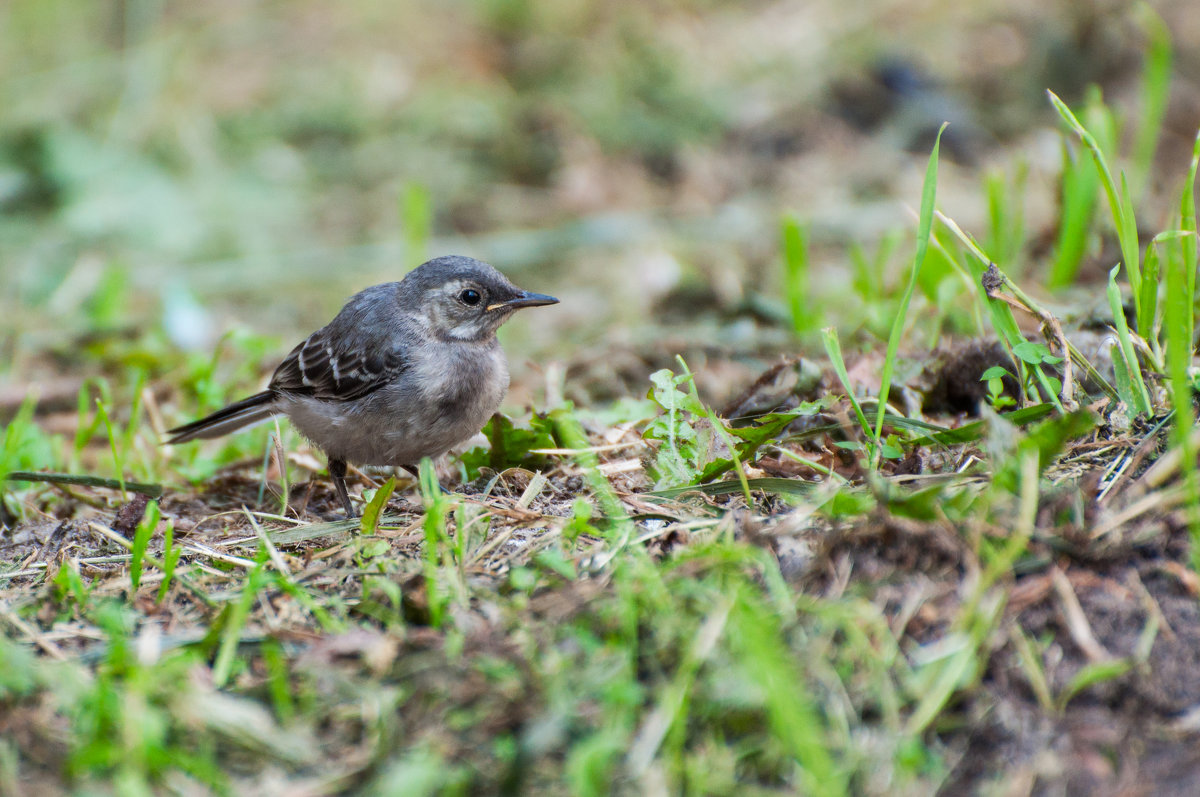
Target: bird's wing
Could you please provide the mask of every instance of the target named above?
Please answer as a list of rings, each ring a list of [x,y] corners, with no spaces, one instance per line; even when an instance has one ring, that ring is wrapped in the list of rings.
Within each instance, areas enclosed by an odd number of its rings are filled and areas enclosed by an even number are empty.
[[[293,349],[277,369],[269,386],[269,390],[335,401],[347,401],[359,398],[396,379],[410,365],[402,352],[392,347],[375,347],[347,344],[344,337],[330,334],[328,326],[314,333]]]

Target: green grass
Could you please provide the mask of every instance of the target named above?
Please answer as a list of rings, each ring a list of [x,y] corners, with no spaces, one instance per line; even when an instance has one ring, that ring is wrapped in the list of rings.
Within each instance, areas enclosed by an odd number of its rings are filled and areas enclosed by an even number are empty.
[[[1192,360],[1195,323],[1195,274],[1198,263],[1197,250],[1197,229],[1194,188],[1198,168],[1200,164],[1200,134],[1198,132],[1180,203],[1180,227],[1184,234],[1170,247],[1164,280],[1166,293],[1163,323],[1170,391],[1174,417],[1174,442],[1181,452],[1182,472],[1189,494],[1200,497],[1200,475],[1197,471],[1194,432],[1194,380],[1189,371]],[[1200,565],[1200,498],[1195,498],[1188,505],[1188,518],[1194,548],[1193,566]]]
[[[819,326],[821,317],[814,312],[812,298],[808,242],[805,230],[794,216],[789,215],[785,217],[782,223],[782,242],[784,289],[788,312],[794,332],[801,335]]]
[[[939,131],[926,169],[922,192],[915,253],[907,286],[902,295],[900,305],[890,333],[881,375],[878,408],[872,436],[876,445],[871,452],[872,467],[876,467],[883,453],[882,440],[884,418],[900,343],[909,315],[908,311],[926,254],[932,227],[937,180],[938,156],[941,136],[946,127],[944,123]]]
[[[655,306],[688,315],[630,358],[602,346],[573,359],[569,340],[535,367],[514,356],[514,371],[532,404],[488,421],[485,445],[456,459],[460,480],[422,461],[416,486],[392,477],[364,495],[363,517],[342,522],[314,515],[337,505],[297,434],[261,428],[223,440],[162,449],[162,429],[253,391],[285,343],[238,329],[208,348],[186,351],[139,266],[158,257],[193,263],[272,261],[279,235],[308,251],[320,226],[344,219],[331,252],[345,254],[380,230],[401,240],[403,266],[438,250],[452,226],[529,224],[524,204],[568,216],[545,198],[572,146],[588,168],[643,167],[656,200],[704,188],[687,169],[696,147],[735,140],[725,92],[701,90],[703,59],[654,34],[657,11],[634,4],[553,6],[509,0],[464,6],[481,87],[437,69],[399,102],[380,84],[369,102],[335,78],[310,107],[279,98],[216,118],[192,106],[179,130],[138,109],[149,91],[180,91],[155,31],[170,22],[155,5],[128,3],[117,23],[125,48],[83,46],[97,15],[22,3],[4,12],[19,35],[76,50],[123,88],[85,102],[96,77],[69,76],[70,96],[45,95],[62,127],[40,127],[27,90],[13,108],[31,124],[31,144],[0,139],[0,161],[14,173],[24,226],[0,221],[0,243],[58,264],[62,285],[31,272],[14,291],[34,309],[3,375],[21,380],[51,368],[83,379],[56,411],[28,398],[5,419],[0,455],[7,551],[0,577],[0,795],[34,782],[56,792],[137,794],[277,789],[376,794],[919,794],[1004,787],[1018,774],[1052,790],[1077,762],[1004,728],[1008,720],[1058,729],[1102,715],[1121,731],[1166,740],[1178,713],[1139,702],[1174,637],[1196,633],[1184,601],[1200,548],[1192,362],[1197,254],[1194,193],[1200,136],[1166,229],[1149,230],[1150,169],[1162,124],[1171,46],[1154,16],[1135,130],[1092,90],[1076,111],[1051,94],[1063,131],[1056,215],[1046,227],[1024,208],[1039,179],[1024,152],[982,181],[981,230],[963,229],[939,181],[941,137],[929,154],[912,227],[869,236],[864,213],[838,241],[820,223],[771,208],[768,284],[782,291],[757,304],[750,278],[714,289],[713,309],[664,292]],[[968,334],[999,341],[1012,360],[964,377],[988,382],[980,418],[925,412],[919,400],[928,351]],[[791,390],[736,419],[719,415],[720,398],[754,381],[748,370],[798,349],[820,360],[821,386]],[[1073,342],[1066,312],[1036,298],[1067,287],[1108,308],[1114,370]],[[609,406],[562,398],[584,364],[620,370],[638,356],[646,372]],[[308,224],[241,218],[264,197],[264,180],[312,211]],[[156,208],[153,229],[87,215],[118,194]],[[705,251],[693,264],[720,277],[730,250],[689,240],[677,252]],[[1104,243],[1121,254],[1104,285],[1080,279]],[[386,196],[385,221],[350,221],[359,194]],[[306,318],[277,272],[262,279],[273,304]],[[156,489],[143,517],[118,521],[119,509]],[[581,316],[609,297],[579,288],[571,299]],[[372,32],[368,4],[352,4],[345,25]],[[115,188],[87,169],[91,162],[117,162]],[[240,305],[257,329],[272,328],[250,295]],[[188,37],[178,46],[196,60],[208,51]],[[1191,548],[1172,535],[1182,510]],[[31,335],[61,319],[70,334]],[[533,383],[555,382],[547,404]],[[720,367],[740,370],[713,389]],[[1178,453],[1174,472],[1152,471]]]

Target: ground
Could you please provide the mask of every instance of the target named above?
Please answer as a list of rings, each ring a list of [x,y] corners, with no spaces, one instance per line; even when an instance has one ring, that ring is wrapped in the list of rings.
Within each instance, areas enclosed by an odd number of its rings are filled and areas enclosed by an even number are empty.
[[[82,12],[20,1],[0,12],[0,93],[11,113],[0,127],[0,310],[0,473],[0,794],[116,793],[893,794],[1190,794],[1200,772],[1200,593],[1192,357],[1195,309],[1194,142],[1200,118],[1196,17],[1185,2],[1084,9],[1073,3],[985,4],[959,11],[895,2],[860,11],[830,3],[422,3],[384,14],[370,2],[260,9],[229,2],[203,9],[100,2]],[[363,519],[344,520],[320,453],[280,422],[223,440],[166,448],[163,431],[258,389],[281,356],[356,290],[447,251],[474,253],[563,302],[505,327],[514,381],[502,416],[422,475],[351,472]],[[1087,135],[1045,98],[1048,87],[1077,115]]]

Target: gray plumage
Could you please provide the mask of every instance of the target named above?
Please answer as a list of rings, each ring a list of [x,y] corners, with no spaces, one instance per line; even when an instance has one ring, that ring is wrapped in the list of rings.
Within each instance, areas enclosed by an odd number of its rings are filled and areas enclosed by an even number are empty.
[[[300,432],[328,454],[331,473],[348,514],[354,514],[344,484],[345,463],[413,468],[423,456],[435,457],[474,435],[498,408],[510,384],[507,363],[494,332],[519,308],[557,303],[553,297],[523,291],[486,263],[459,255],[432,259],[411,272],[401,281],[372,286],[353,296],[332,321],[294,348],[276,370],[267,390],[234,403],[203,419],[171,430],[170,444],[217,437],[283,413]]]

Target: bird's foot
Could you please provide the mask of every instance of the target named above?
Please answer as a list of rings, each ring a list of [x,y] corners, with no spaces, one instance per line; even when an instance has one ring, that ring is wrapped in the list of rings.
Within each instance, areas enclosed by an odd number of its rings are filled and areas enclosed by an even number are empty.
[[[346,484],[345,478],[347,471],[346,461],[341,460],[329,459],[328,468],[338,494],[343,506],[347,519],[352,519],[358,516],[350,498]]]

